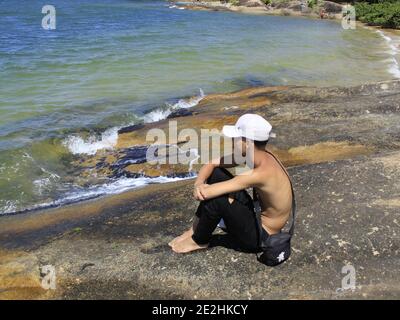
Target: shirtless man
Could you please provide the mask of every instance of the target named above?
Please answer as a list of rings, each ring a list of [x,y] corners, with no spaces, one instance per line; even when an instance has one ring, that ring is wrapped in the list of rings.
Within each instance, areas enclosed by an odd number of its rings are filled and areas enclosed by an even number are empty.
[[[223,135],[233,138],[233,159],[237,159],[239,154],[246,159],[248,166],[253,168],[244,174],[233,176],[225,168],[238,166],[237,161],[231,161],[227,165],[227,157],[212,161],[201,168],[194,185],[194,198],[200,201],[192,227],[181,235],[172,240],[169,244],[174,252],[181,253],[207,248],[214,230],[222,218],[228,231],[243,247],[256,252],[260,251],[258,245],[259,229],[254,211],[254,204],[252,199],[245,189],[253,186],[259,198],[261,209],[261,221],[263,237],[279,233],[289,218],[292,204],[291,184],[286,171],[273,155],[265,150],[272,127],[264,118],[255,114],[245,114],[239,118],[235,126],[223,126]]]

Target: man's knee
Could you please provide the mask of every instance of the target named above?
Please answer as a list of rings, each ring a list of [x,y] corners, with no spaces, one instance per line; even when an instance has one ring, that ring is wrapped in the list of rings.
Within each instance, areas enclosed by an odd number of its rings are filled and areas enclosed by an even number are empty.
[[[207,181],[208,184],[211,184],[228,180],[232,178],[232,177],[229,172],[225,169],[218,167],[217,167],[213,169],[213,171]]]
[[[205,212],[207,212],[207,214],[211,214],[211,215],[215,214],[219,215],[223,210],[225,201],[227,201],[222,198],[225,196],[221,196],[213,198],[204,201]]]

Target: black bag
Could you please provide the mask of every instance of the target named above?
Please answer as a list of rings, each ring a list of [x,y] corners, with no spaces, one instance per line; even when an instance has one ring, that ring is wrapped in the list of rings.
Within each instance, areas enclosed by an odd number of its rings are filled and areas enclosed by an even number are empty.
[[[282,263],[288,259],[291,253],[291,239],[293,235],[294,231],[295,218],[296,210],[296,205],[295,196],[292,183],[290,178],[288,174],[288,177],[291,185],[292,197],[292,219],[290,228],[289,232],[285,232],[281,231],[280,233],[272,235],[265,237],[265,233],[262,228],[261,221],[261,209],[258,200],[257,195],[253,187],[253,200],[255,203],[254,207],[255,209],[256,219],[259,231],[259,246],[262,251],[262,253],[257,254],[257,260],[262,263],[268,266],[276,266]],[[283,167],[273,154],[267,151],[269,153],[276,159],[279,164]],[[287,174],[286,170],[283,171]]]

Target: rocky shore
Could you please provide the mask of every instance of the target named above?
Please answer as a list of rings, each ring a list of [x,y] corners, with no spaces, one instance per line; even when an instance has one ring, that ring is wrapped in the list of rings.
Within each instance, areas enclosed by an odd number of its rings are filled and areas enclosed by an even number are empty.
[[[204,1],[200,0],[184,1],[170,1],[180,8],[192,10],[226,11],[254,14],[285,15],[283,16],[301,16],[315,18],[321,18],[321,10],[323,13],[323,18],[328,19],[342,19],[342,5],[331,1],[321,1],[317,4],[311,7],[309,6],[307,1],[301,1],[297,0],[289,1],[271,1],[267,4],[261,0],[248,0],[226,1]]]
[[[255,112],[267,118],[272,124],[277,135],[268,148],[282,159],[292,177],[298,203],[297,227],[293,241],[293,253],[289,261],[276,268],[269,268],[257,262],[254,254],[236,251],[226,235],[216,234],[211,249],[187,255],[175,255],[166,244],[170,239],[184,230],[190,223],[197,204],[191,197],[193,180],[153,185],[112,196],[44,211],[0,217],[0,299],[30,298],[39,299],[75,299],[100,298],[109,299],[176,298],[309,299],[400,298],[399,270],[400,220],[400,170],[400,81],[388,81],[349,88],[283,87],[257,87],[226,94],[215,94],[204,97],[195,107],[170,115],[168,120],[122,129],[115,149],[76,159],[76,169],[80,174],[98,179],[102,176],[124,175],[169,176],[188,175],[188,165],[168,165],[155,167],[144,161],[128,161],[140,158],[140,149],[149,144],[144,138],[150,128],[166,129],[170,120],[176,120],[179,128],[220,128],[223,123],[233,122],[244,112]],[[52,265],[56,273],[56,290],[42,289],[41,266]],[[356,290],[342,290],[343,266],[352,264],[356,272]]]

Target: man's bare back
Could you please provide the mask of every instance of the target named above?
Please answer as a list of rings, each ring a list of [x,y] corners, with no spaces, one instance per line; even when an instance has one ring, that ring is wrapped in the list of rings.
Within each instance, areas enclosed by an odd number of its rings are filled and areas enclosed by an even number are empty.
[[[255,174],[265,177],[265,184],[255,188],[259,199],[262,211],[261,213],[261,217],[263,228],[270,234],[274,234],[279,233],[284,226],[288,219],[291,211],[292,201],[291,185],[288,176],[284,170],[285,170],[269,152],[265,152],[264,159],[262,159],[259,166],[254,171]]]

